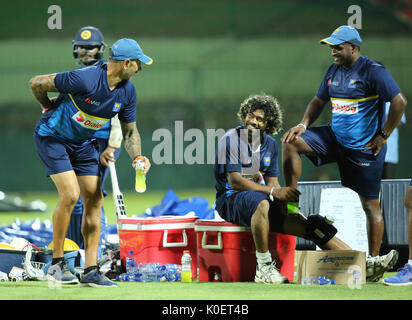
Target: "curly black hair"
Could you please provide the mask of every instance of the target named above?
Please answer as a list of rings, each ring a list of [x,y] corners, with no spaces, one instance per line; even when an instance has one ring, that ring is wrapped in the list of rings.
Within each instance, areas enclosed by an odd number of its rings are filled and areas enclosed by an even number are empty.
[[[263,93],[251,95],[247,98],[241,103],[240,108],[237,114],[239,120],[243,123],[247,115],[257,110],[261,110],[264,112],[267,123],[265,131],[268,134],[277,134],[282,128],[283,118],[283,114],[277,99],[272,96]]]

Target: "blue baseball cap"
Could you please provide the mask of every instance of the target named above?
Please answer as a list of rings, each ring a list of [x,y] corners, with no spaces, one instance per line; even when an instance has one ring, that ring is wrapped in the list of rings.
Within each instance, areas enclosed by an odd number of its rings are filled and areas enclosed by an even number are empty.
[[[128,59],[133,60],[137,59],[146,65],[150,65],[154,62],[151,58],[145,55],[136,41],[132,39],[123,38],[115,42],[111,48],[112,52],[110,59],[115,60],[122,61]]]
[[[350,26],[345,25],[339,27],[332,33],[330,37],[320,40],[320,44],[338,45],[342,43],[346,42],[360,46],[362,42],[362,40],[358,32],[355,28]]]

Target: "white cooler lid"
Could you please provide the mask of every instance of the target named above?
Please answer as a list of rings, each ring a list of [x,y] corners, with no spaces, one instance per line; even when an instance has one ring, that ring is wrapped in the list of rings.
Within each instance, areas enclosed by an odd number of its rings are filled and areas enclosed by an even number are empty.
[[[198,220],[198,217],[192,217],[170,216],[161,216],[157,217],[125,218],[120,218],[117,220],[118,230],[150,230],[185,229],[193,229],[195,221]]]
[[[210,231],[231,232],[248,232],[251,230],[250,227],[237,225],[238,224],[232,224],[232,223],[220,220],[216,220],[198,219],[195,223],[195,231]]]

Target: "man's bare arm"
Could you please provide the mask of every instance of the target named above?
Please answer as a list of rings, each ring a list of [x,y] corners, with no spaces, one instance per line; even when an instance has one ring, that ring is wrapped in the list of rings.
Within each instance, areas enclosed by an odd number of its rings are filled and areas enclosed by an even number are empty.
[[[279,183],[278,177],[267,177],[269,178],[265,178],[266,185],[271,187],[275,187],[276,189],[281,188],[281,187]]]
[[[140,135],[137,129],[136,123],[135,122],[127,123],[121,122],[121,126],[123,135],[124,142],[124,146],[126,150],[132,159],[134,159],[142,154],[141,151],[141,142]]]
[[[54,80],[55,80],[56,74],[51,74],[47,75],[41,75],[33,77],[29,82],[29,85],[32,91],[33,95],[36,99],[44,108],[48,109],[53,107],[53,103],[48,97],[48,92],[58,92],[58,89],[56,88]]]
[[[295,202],[299,200],[300,193],[297,189],[290,187],[280,187],[280,186],[276,178],[271,179],[268,185],[264,186],[257,183],[248,179],[243,177],[239,172],[229,172],[225,174],[232,189],[238,191],[243,191],[252,190],[261,192],[270,195],[273,191],[272,195],[276,198],[283,201],[290,201]]]
[[[142,155],[140,134],[139,133],[135,122],[129,123],[125,123],[121,121],[121,125],[123,136],[124,142],[124,146],[126,150],[129,154],[132,159],[133,159],[132,166],[134,169],[136,166],[136,164],[139,159],[143,159],[145,163],[144,170],[145,174],[150,170],[151,164],[148,158]]]
[[[382,130],[385,134],[390,135],[395,128],[400,124],[403,113],[404,115],[406,104],[407,106],[407,101],[405,97],[402,93],[400,93],[392,99],[390,108],[387,120]],[[387,140],[382,137],[381,135],[377,135],[369,142],[365,146],[365,150],[372,150],[375,156],[377,156],[381,149],[383,147]]]
[[[300,123],[296,126],[290,129],[282,136],[281,141],[283,143],[289,143],[293,142],[299,138],[306,130],[306,128],[310,126],[319,116],[327,102],[322,100],[316,96],[310,101],[307,107],[303,117]]]

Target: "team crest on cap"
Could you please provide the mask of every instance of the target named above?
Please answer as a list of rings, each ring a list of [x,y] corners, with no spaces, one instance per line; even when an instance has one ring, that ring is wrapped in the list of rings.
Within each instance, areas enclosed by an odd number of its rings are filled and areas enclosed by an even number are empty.
[[[91,36],[91,31],[89,30],[85,30],[80,34],[82,35],[80,35],[82,39],[86,40],[90,38]]]

